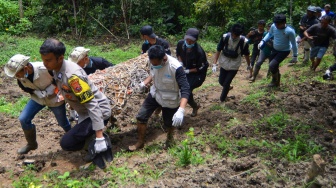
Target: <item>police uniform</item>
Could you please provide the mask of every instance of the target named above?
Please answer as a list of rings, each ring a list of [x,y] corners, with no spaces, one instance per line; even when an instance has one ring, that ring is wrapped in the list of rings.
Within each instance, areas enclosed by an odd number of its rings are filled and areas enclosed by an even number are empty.
[[[64,135],[61,140],[61,147],[65,150],[69,150],[73,151],[82,149],[85,143],[85,139],[89,137],[94,134],[96,130],[101,130],[105,127],[104,121],[108,120],[111,115],[110,103],[106,96],[89,80],[87,75],[83,69],[78,65],[74,63],[64,60],[61,69],[57,72],[54,71],[54,75],[57,85],[60,90],[60,94],[64,97],[65,101],[78,113],[78,124],[74,126],[71,130]]]

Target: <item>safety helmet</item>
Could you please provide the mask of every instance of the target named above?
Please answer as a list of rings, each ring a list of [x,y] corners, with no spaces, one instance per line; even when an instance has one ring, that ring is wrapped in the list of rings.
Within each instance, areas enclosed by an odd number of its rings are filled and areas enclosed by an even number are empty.
[[[4,67],[4,70],[7,76],[12,77],[14,77],[16,73],[20,71],[23,67],[27,65],[29,62],[30,57],[21,54],[17,54],[10,58],[10,59]]]

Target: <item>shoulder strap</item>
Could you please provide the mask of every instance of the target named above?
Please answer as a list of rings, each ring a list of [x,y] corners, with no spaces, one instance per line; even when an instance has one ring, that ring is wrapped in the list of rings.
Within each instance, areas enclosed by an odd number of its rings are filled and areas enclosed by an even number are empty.
[[[237,52],[239,47],[240,47],[242,53],[244,46],[245,37],[241,36],[240,35],[240,39],[236,47],[235,51]]]
[[[223,47],[227,49],[228,45],[228,42],[230,37],[230,33],[227,33],[226,36],[225,36],[223,41],[225,46]]]

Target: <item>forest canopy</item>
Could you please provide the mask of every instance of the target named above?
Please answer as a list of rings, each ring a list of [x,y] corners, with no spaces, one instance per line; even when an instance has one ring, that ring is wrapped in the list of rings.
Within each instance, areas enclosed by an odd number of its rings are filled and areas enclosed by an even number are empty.
[[[0,33],[8,33],[14,35],[24,35],[28,33],[51,35],[67,34],[76,37],[90,37],[104,35],[112,35],[115,37],[125,38],[138,37],[140,28],[144,25],[152,25],[156,33],[160,36],[176,35],[184,32],[190,27],[195,27],[201,30],[201,37],[211,40],[217,40],[220,34],[226,32],[231,25],[238,22],[245,26],[245,33],[251,27],[255,27],[258,20],[263,19],[268,23],[271,22],[273,15],[277,13],[283,13],[287,15],[287,23],[292,25],[296,30],[300,19],[306,12],[307,7],[311,5],[323,7],[326,3],[332,3],[331,1],[303,0],[291,0],[285,1],[271,0],[267,1],[263,0],[237,0],[233,1],[225,0],[149,0],[145,1],[141,0],[63,0],[56,1],[50,0],[21,0],[17,1],[5,0],[0,0]],[[331,10],[335,12],[336,4],[331,4]]]

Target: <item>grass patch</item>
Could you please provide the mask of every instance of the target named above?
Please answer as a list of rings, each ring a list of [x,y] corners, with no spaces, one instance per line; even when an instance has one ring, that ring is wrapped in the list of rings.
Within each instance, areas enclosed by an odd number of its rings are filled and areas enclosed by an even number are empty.
[[[1,60],[0,65],[6,64],[9,59],[16,54],[21,54],[25,55],[30,56],[30,61],[33,62],[38,61],[42,61],[39,53],[39,49],[45,39],[41,39],[36,37],[19,37],[8,35],[0,35],[0,39],[2,46],[0,53]],[[139,41],[134,44],[128,45],[124,47],[120,47],[113,44],[91,45],[85,45],[85,47],[90,49],[89,56],[95,56],[102,57],[106,59],[114,64],[117,64],[136,57],[140,55],[141,51],[141,45]],[[71,53],[74,48],[78,45],[77,41],[70,41],[59,39],[66,45],[65,59],[68,59],[69,54]]]
[[[318,145],[314,142],[310,140],[309,139],[309,135],[303,134],[299,134],[293,139],[288,140],[284,140],[284,139],[280,142],[275,143],[273,149],[273,153],[274,157],[276,156],[277,158],[282,157],[286,158],[288,161],[293,162],[297,162],[303,160],[307,160],[311,159],[311,156],[322,151],[322,146]]]
[[[242,103],[248,103],[253,105],[257,107],[258,108],[260,107],[260,103],[259,100],[265,97],[268,93],[262,90],[255,90],[254,89],[255,93],[252,93],[246,96],[242,101]]]
[[[14,104],[6,101],[7,100],[3,97],[0,98],[0,112],[11,116],[12,117],[18,117],[21,112],[27,103],[30,99],[29,97],[23,96],[16,102]]]

